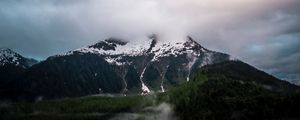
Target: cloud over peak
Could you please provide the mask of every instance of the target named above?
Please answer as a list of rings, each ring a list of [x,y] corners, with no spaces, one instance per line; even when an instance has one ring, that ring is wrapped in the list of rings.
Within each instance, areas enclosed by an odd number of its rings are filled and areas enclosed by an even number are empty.
[[[61,53],[111,37],[116,37],[128,40],[137,40],[142,39],[149,34],[156,33],[160,34],[164,40],[171,41],[176,41],[184,39],[187,35],[191,35],[206,47],[231,54],[249,63],[280,77],[294,80],[299,79],[299,68],[295,68],[298,64],[300,49],[296,46],[300,46],[300,40],[299,36],[300,28],[300,0],[270,0],[266,1],[256,0],[228,0],[224,1],[216,0],[112,0],[53,0],[49,1],[35,0],[2,0],[0,3],[0,47],[8,47],[16,50],[25,55],[43,59],[50,55]]]

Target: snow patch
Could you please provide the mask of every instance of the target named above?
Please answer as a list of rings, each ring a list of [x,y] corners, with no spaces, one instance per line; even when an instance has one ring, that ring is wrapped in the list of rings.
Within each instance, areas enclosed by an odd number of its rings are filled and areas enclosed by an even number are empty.
[[[119,56],[120,57],[115,57],[115,58],[107,56],[106,58],[105,56],[105,61],[106,61],[111,64],[114,64],[119,66],[124,65],[127,63],[125,62],[118,62],[123,58]]]
[[[143,76],[147,67],[147,65],[143,70],[140,76],[140,80],[142,85],[142,89],[141,87],[142,91],[141,95],[148,95],[146,94],[150,93],[150,89],[144,84],[143,80]]]
[[[150,93],[150,89],[143,83],[142,84],[142,91],[141,95],[148,95],[146,94]]]
[[[165,92],[165,90],[163,86],[164,85],[159,86],[161,87],[161,92]]]

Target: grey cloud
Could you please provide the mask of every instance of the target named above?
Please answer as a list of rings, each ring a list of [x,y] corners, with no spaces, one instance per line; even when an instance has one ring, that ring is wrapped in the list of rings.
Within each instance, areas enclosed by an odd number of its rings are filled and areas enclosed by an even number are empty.
[[[152,33],[159,33],[166,40],[174,41],[183,39],[187,35],[191,35],[207,48],[228,53],[272,74],[284,79],[299,80],[300,69],[298,64],[300,50],[299,46],[300,36],[300,0],[270,0],[266,1],[256,0],[242,0],[244,1],[232,0],[223,1],[215,0],[112,0],[53,0],[49,1],[39,0],[2,0],[0,3],[0,47],[9,47],[27,56],[44,59],[48,56],[65,52],[69,50],[90,44],[108,37],[118,37],[130,40],[137,40]]]

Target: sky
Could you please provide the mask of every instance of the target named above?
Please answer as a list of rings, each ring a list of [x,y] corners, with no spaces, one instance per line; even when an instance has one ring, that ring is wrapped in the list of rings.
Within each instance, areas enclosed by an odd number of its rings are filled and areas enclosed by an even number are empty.
[[[196,0],[0,0],[0,47],[10,48],[25,56],[42,60],[50,56],[64,53],[70,50],[85,46],[110,37],[115,37],[125,39],[129,41],[142,39],[151,34],[160,34],[162,41],[176,41],[184,39],[187,35],[191,36],[203,46],[209,49],[227,53],[277,77],[300,85],[300,0]]]

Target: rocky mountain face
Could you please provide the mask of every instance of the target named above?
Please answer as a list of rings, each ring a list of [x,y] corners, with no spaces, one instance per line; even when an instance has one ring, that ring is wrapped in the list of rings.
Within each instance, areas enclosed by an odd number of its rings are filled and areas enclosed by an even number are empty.
[[[42,96],[48,98],[52,98],[68,96],[72,97],[102,93],[127,94],[147,94],[151,92],[165,91],[184,82],[188,81],[192,73],[197,69],[205,65],[210,64],[217,63],[230,60],[230,56],[226,54],[212,51],[206,49],[189,37],[185,41],[174,43],[159,42],[157,36],[153,36],[141,43],[129,42],[111,38],[89,46],[70,51],[63,55],[58,55],[50,57],[46,60],[34,66],[24,73],[23,79],[27,79],[24,82],[24,90],[37,96]]]

